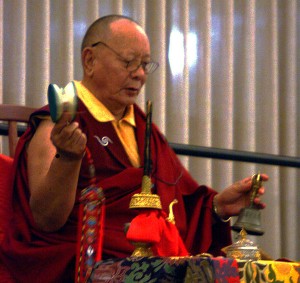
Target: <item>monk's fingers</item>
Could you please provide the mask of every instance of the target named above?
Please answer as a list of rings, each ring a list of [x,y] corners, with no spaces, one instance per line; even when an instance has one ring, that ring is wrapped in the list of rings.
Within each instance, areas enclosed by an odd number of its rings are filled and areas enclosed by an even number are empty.
[[[87,139],[86,135],[78,128],[77,128],[73,130],[72,135],[69,140],[69,145],[70,151],[72,148],[72,152],[73,151],[80,154],[81,153],[85,150]]]
[[[64,141],[63,143],[58,146],[57,147],[57,152],[59,157],[66,160],[77,160],[82,159],[85,153],[87,139],[85,134],[78,128],[76,128],[72,133],[72,137],[71,135],[69,139]]]
[[[261,202],[260,198],[256,197],[256,199],[255,197],[253,201],[255,205],[258,209],[264,209],[266,206],[266,204],[262,202]]]
[[[65,125],[61,130],[62,131],[56,131],[52,130],[51,134],[51,138],[52,142],[57,149],[61,151],[65,151],[72,150],[73,147],[79,146],[80,148],[85,147],[86,140],[86,136],[82,132],[77,122],[73,122],[73,123]]]
[[[267,174],[264,173],[260,174],[260,175],[262,179],[262,181],[268,181],[269,180],[269,176]]]
[[[263,186],[259,188],[257,192],[257,196],[262,195],[265,193],[265,187]]]
[[[70,122],[72,118],[71,114],[68,112],[63,112],[63,113],[59,121],[58,120],[56,124],[55,122],[55,125],[52,131],[54,135],[55,134],[59,134],[63,129],[71,124],[71,122]]]
[[[252,180],[253,176],[249,177],[246,178],[240,181],[242,187],[247,191],[251,189],[252,185]],[[268,181],[269,178],[268,175],[263,173],[264,174],[260,174],[261,178],[262,181],[265,182],[263,181]],[[262,188],[259,193],[262,194],[263,194],[265,189],[262,187],[260,188]]]

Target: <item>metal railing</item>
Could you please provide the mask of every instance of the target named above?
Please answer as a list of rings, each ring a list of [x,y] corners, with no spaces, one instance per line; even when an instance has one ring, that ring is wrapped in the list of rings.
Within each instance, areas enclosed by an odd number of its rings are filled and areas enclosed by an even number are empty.
[[[169,143],[171,147],[172,147],[176,154],[190,156],[199,157],[203,157],[215,159],[225,160],[246,162],[272,165],[292,167],[300,168],[300,158],[296,157],[277,155],[268,154],[251,152],[234,150],[224,149],[209,147],[190,145],[174,143]],[[4,123],[0,123],[0,135],[8,136],[8,126]],[[25,131],[26,127],[22,125],[18,125],[18,134],[21,135]]]
[[[265,164],[283,166],[300,168],[300,158],[288,156],[275,155],[269,154],[241,151],[208,147],[189,145],[170,143],[170,145],[177,154],[185,155],[190,156],[203,157],[216,159],[247,162]]]

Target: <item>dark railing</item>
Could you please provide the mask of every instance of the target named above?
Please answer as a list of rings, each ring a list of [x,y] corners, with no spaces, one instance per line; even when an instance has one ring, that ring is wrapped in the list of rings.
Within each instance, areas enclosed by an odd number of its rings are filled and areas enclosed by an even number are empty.
[[[7,136],[8,134],[8,124],[6,123],[0,123],[0,136]],[[17,126],[18,134],[19,136],[24,133],[26,129],[26,125],[19,125]]]
[[[300,158],[293,157],[268,154],[250,152],[225,149],[216,148],[199,146],[170,143],[170,145],[174,150],[178,154],[190,156],[203,157],[226,160],[248,162],[274,165],[300,168]]]
[[[209,147],[190,145],[181,144],[175,143],[170,143],[170,145],[177,154],[182,155],[198,157],[203,157],[215,159],[237,161],[254,163],[274,165],[300,168],[300,158],[288,156],[284,156],[268,154],[234,150],[224,149]],[[0,135],[8,135],[8,128],[7,124],[0,123]],[[18,125],[18,134],[20,135],[26,130],[26,126]]]

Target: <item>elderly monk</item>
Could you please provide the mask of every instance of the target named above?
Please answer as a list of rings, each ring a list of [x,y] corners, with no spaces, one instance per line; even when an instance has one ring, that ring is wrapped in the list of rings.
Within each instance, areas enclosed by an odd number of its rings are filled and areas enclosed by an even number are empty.
[[[158,64],[151,61],[149,40],[143,28],[132,19],[119,15],[110,15],[96,20],[88,29],[82,43],[82,52],[83,80],[75,82],[78,98],[78,109],[74,122],[70,113],[65,112],[56,124],[49,117],[49,107],[47,106],[32,114],[29,128],[19,141],[14,166],[15,173],[13,213],[10,226],[1,249],[1,259],[10,270],[18,282],[74,282],[79,200],[80,193],[89,183],[88,160],[84,150],[89,149],[95,166],[96,183],[104,189],[106,212],[102,259],[130,256],[134,248],[126,238],[124,231],[124,224],[129,222],[137,215],[138,211],[129,209],[129,205],[132,195],[140,192],[143,172],[146,118],[144,113],[135,103],[141,89],[147,80],[147,76],[157,68]],[[192,255],[207,252],[216,256],[221,254],[221,248],[231,243],[230,226],[222,220],[239,213],[241,209],[250,204],[251,176],[239,181],[219,193],[204,185],[199,186],[182,165],[157,127],[152,125],[151,148],[153,193],[159,195],[162,205],[162,210],[168,213],[169,204],[176,198],[179,202],[173,207],[177,229],[188,252]],[[260,201],[259,196],[265,192],[261,186],[254,201],[258,208],[264,208],[265,204]],[[268,179],[267,175],[261,174],[263,181]]]

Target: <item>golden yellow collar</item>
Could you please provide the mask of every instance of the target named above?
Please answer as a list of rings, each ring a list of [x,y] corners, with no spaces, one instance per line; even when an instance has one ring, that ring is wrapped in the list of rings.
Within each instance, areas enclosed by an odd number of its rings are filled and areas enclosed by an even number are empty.
[[[116,119],[115,118],[109,110],[90,92],[82,83],[78,81],[74,81],[76,87],[77,93],[78,96],[89,110],[91,114],[97,121],[102,122],[106,122],[113,121]],[[124,116],[121,120],[125,121],[131,125],[135,127],[136,125],[134,117],[134,109],[133,105],[130,105],[127,109],[127,110]]]

